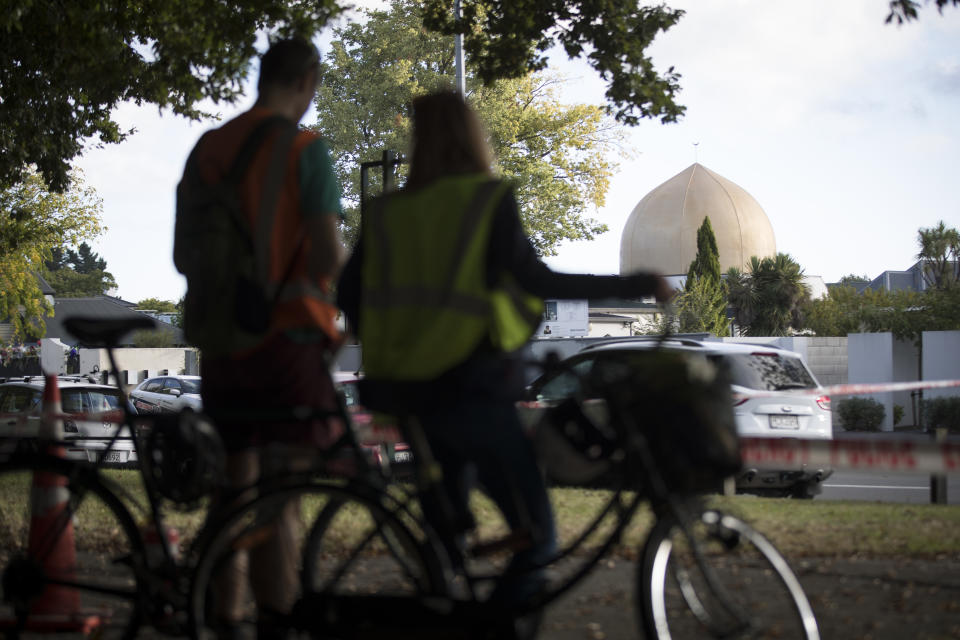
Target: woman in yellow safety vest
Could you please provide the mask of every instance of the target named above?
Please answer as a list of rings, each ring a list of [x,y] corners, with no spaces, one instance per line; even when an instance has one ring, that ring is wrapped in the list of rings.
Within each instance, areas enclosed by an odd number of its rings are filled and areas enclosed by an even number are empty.
[[[360,238],[342,274],[338,287],[338,302],[363,348],[364,381],[360,400],[367,408],[414,416],[422,426],[433,453],[441,466],[448,501],[468,523],[467,499],[472,473],[497,505],[512,528],[531,533],[532,543],[513,557],[511,569],[491,597],[507,605],[523,601],[543,584],[542,572],[531,570],[550,560],[556,549],[552,512],[531,444],[524,434],[514,407],[523,390],[522,364],[515,354],[535,332],[543,316],[543,298],[655,297],[665,301],[673,292],[659,275],[599,276],[552,272],[540,259],[523,230],[512,188],[491,175],[491,154],[478,118],[457,92],[441,92],[417,98],[413,104],[413,136],[409,179],[401,190],[374,200],[363,222]],[[451,530],[438,505],[426,498],[424,510],[448,545],[453,545],[459,531]]]

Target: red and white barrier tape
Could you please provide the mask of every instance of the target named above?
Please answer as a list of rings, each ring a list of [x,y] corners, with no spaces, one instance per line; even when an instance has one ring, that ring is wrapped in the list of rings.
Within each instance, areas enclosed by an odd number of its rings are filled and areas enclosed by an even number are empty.
[[[817,395],[838,396],[881,393],[908,391],[924,389],[940,389],[960,387],[960,380],[938,380],[934,381],[895,382],[885,383],[849,383],[806,389],[790,389],[775,391],[740,391],[734,394],[734,399],[740,399],[760,397],[781,397],[785,395],[799,395],[806,396]]]
[[[785,470],[796,469],[839,469],[873,471],[941,474],[960,472],[960,443],[938,443],[931,440],[912,439],[884,440],[873,438],[834,440],[807,440],[791,438],[742,438],[741,444],[744,467],[749,468]]]

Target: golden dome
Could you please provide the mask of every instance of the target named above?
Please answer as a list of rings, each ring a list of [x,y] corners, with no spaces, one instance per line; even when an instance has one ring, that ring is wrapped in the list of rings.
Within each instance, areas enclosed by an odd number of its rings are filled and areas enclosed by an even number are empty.
[[[708,215],[717,241],[721,271],[725,272],[730,267],[744,268],[753,256],[763,257],[776,255],[776,247],[773,229],[764,211],[752,196],[739,186],[699,164],[695,163],[648,193],[636,206],[626,222],[621,238],[620,273],[627,274],[642,271],[654,271],[665,274],[685,274],[697,251],[696,241],[697,231]]]

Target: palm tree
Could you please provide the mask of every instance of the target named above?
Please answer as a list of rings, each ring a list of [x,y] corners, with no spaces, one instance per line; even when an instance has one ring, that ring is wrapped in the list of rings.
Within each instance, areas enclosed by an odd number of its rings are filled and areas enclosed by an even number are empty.
[[[947,289],[960,280],[960,231],[954,228],[947,228],[944,222],[940,221],[936,227],[928,228],[922,228],[918,230],[918,242],[921,247],[917,257],[922,263],[922,274],[929,287],[935,289]]]
[[[780,253],[773,257],[760,258],[752,256],[746,273],[734,268],[728,269],[727,278],[730,305],[735,309],[735,319],[740,334],[750,336],[785,336],[790,328],[800,328],[802,324],[802,305],[809,297],[809,290],[803,281],[803,269],[787,254]]]

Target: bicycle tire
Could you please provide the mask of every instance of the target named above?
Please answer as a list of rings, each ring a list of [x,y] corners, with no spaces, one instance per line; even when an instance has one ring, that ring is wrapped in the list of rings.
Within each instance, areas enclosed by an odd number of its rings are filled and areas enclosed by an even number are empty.
[[[310,529],[305,546],[301,578],[304,588],[323,593],[337,593],[346,590],[352,593],[363,592],[361,585],[345,583],[339,579],[360,573],[361,556],[377,557],[376,564],[381,565],[381,572],[392,573],[391,580],[377,586],[377,592],[398,595],[441,595],[447,592],[443,568],[447,563],[437,555],[436,543],[414,517],[391,501],[386,505],[381,501],[384,495],[377,491],[356,485],[349,493],[324,505]],[[355,558],[356,568],[342,567],[331,576],[329,559],[336,555],[345,555],[337,552],[347,552],[347,558]]]
[[[142,621],[144,608],[140,580],[145,564],[145,549],[134,519],[118,497],[103,481],[94,467],[42,454],[15,455],[0,464],[0,571],[2,578],[0,605],[0,628],[9,637],[44,636],[56,630],[85,630],[106,639],[134,638]]]
[[[287,605],[291,608],[306,595],[350,595],[375,594],[382,597],[440,596],[446,593],[446,579],[442,563],[425,540],[419,537],[398,517],[374,497],[375,493],[347,485],[319,482],[306,482],[262,491],[258,497],[242,506],[220,524],[199,557],[192,581],[190,600],[191,635],[195,638],[210,638],[222,630],[223,623],[217,620],[216,611],[220,606],[214,585],[215,577],[229,561],[236,562],[236,551],[252,548],[248,541],[261,537],[262,519],[258,514],[273,512],[293,497],[302,499],[301,511],[312,524],[290,556],[299,559],[297,570],[298,592]],[[250,589],[246,588],[233,605],[233,629],[242,634],[257,627],[257,607]],[[311,631],[302,625],[321,624],[314,615],[306,624],[288,611],[281,611],[285,627]],[[318,581],[321,575],[337,575],[335,580]],[[403,549],[399,562],[392,549]],[[389,542],[378,532],[388,531]],[[309,517],[315,509],[318,515]]]
[[[799,638],[819,640],[819,633],[814,613],[797,578],[783,557],[766,538],[735,516],[708,509],[699,511],[686,527],[701,555],[702,561],[698,562],[684,530],[674,515],[667,515],[660,519],[648,535],[637,574],[640,621],[645,637],[667,640],[676,637],[698,637],[706,633],[725,638]]]

